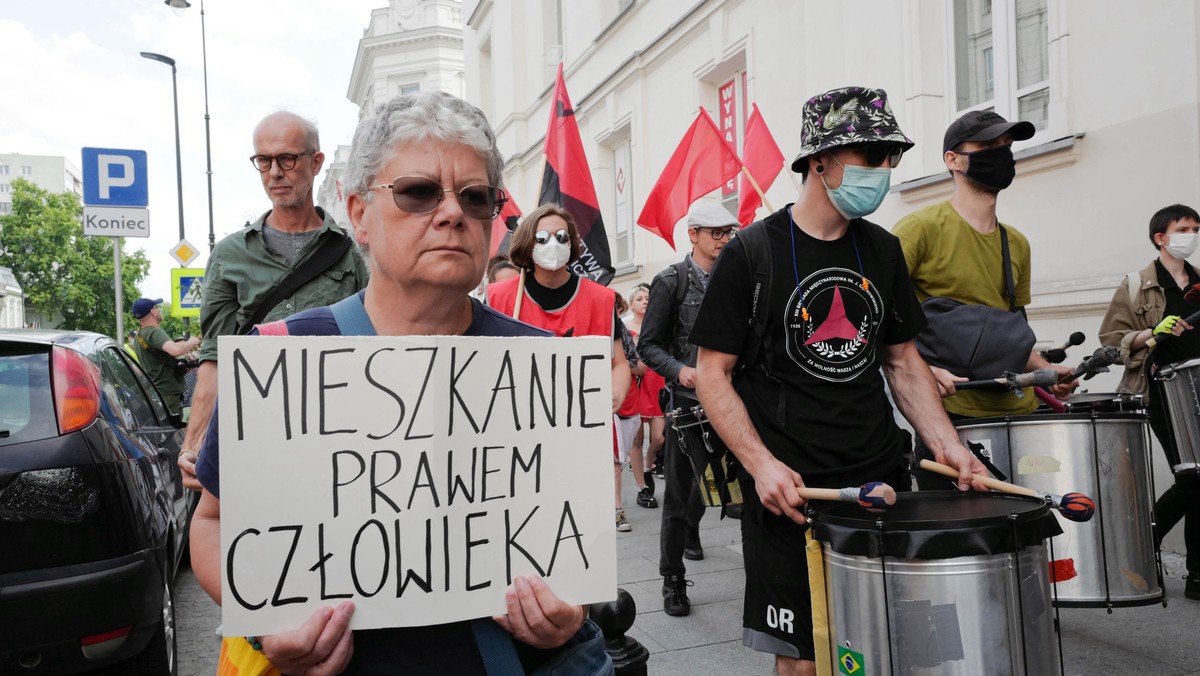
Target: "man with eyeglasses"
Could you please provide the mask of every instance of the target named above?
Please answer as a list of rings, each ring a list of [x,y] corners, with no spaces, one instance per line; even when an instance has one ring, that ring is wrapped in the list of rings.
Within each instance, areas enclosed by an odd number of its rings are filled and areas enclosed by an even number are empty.
[[[888,195],[891,169],[913,144],[901,131],[882,90],[847,86],[811,98],[801,110],[801,150],[791,167],[805,178],[797,202],[744,229],[725,249],[715,268],[689,340],[698,346],[696,388],[711,423],[741,463],[740,484],[744,501],[742,531],[746,586],[743,617],[743,643],[756,650],[775,654],[777,674],[815,674],[815,654],[806,555],[807,520],[797,486],[844,487],[882,480],[901,490],[907,485],[902,461],[911,441],[896,423],[883,387],[885,375],[900,409],[933,450],[937,459],[958,469],[960,489],[972,486],[971,474],[985,471],[963,447],[940,405],[933,377],[912,341],[926,323],[909,282],[899,241],[884,229],[865,220]]]
[[[689,411],[698,404],[696,392],[696,348],[688,341],[696,315],[705,293],[716,258],[730,240],[738,221],[729,211],[716,202],[703,200],[692,204],[687,217],[688,234],[693,250],[681,261],[658,273],[653,280],[638,342],[638,354],[646,365],[665,379],[670,401],[663,411],[679,409]],[[660,536],[660,573],[663,577],[664,610],[670,616],[687,616],[691,611],[686,589],[689,584],[683,559],[700,560],[705,556],[699,536],[699,523],[704,514],[704,507],[690,462],[680,444],[670,416],[661,461],[665,465]]]
[[[1033,137],[1036,127],[1028,121],[1010,122],[993,111],[970,111],[953,122],[946,130],[942,144],[944,162],[955,187],[950,199],[921,209],[901,219],[892,230],[901,242],[912,282],[919,301],[935,297],[1022,313],[1030,301],[1030,246],[1024,235],[1010,225],[1000,224],[997,217],[998,194],[1010,186],[1016,174],[1012,143]],[[966,374],[931,366],[944,406],[952,418],[964,418],[1030,414],[1040,403],[1029,387],[1021,398],[1008,391],[967,390],[956,393],[955,384],[967,380]],[[1066,366],[1052,366],[1034,349],[1023,369],[1053,368],[1062,374],[1071,372]],[[921,473],[917,475],[922,488],[945,488],[943,480]],[[1077,383],[1055,385],[1050,391],[1065,398]],[[920,443],[916,450],[918,458],[930,456]],[[1007,297],[1008,279],[1012,282],[1013,298]],[[938,355],[926,354],[931,362],[938,362]],[[1023,359],[1023,352],[1014,357]]]
[[[253,131],[254,154],[249,158],[273,207],[253,223],[217,243],[208,260],[200,318],[202,334],[200,364],[187,433],[179,462],[188,488],[201,489],[194,475],[198,449],[203,445],[217,389],[217,341],[220,336],[245,334],[256,324],[279,319],[308,308],[329,305],[366,287],[369,271],[346,234],[326,211],[314,205],[313,186],[325,158],[319,147],[319,134],[313,123],[293,113],[281,111],[266,116]]]

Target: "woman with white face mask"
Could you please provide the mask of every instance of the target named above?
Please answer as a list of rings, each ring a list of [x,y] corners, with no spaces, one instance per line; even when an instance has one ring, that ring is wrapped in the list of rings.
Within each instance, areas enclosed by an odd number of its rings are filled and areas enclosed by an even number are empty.
[[[511,262],[521,271],[518,277],[488,285],[487,296],[491,307],[510,316],[563,337],[592,335],[612,338],[612,412],[617,412],[629,391],[632,379],[630,364],[623,347],[620,321],[616,311],[615,291],[569,271],[567,266],[580,257],[580,237],[570,213],[556,205],[546,203],[524,217],[513,234],[509,254]],[[618,531],[632,530],[621,505],[621,471],[624,460],[614,453],[616,525]]]
[[[1157,370],[1170,364],[1200,358],[1200,332],[1182,319],[1200,310],[1200,273],[1186,260],[1196,251],[1200,238],[1200,213],[1185,205],[1173,205],[1159,210],[1150,220],[1149,237],[1158,250],[1158,257],[1140,272],[1130,274],[1116,291],[1100,328],[1100,339],[1103,345],[1119,346],[1126,368],[1118,390],[1139,393],[1148,398],[1149,421],[1172,467],[1180,463],[1161,386],[1153,377]],[[1185,522],[1184,542],[1187,551],[1185,597],[1200,601],[1200,473],[1181,473],[1176,475],[1175,482],[1156,502],[1155,513],[1159,541],[1183,518]],[[1176,336],[1151,347],[1147,345],[1152,336]]]

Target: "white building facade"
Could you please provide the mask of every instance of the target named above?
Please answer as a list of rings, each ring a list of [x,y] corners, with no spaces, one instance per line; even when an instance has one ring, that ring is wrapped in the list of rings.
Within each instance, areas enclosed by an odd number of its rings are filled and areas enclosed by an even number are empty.
[[[390,0],[388,7],[373,10],[357,52],[346,97],[360,109],[360,117],[396,95],[417,93],[426,90],[440,90],[460,97],[464,96],[464,72],[462,4],[460,0]],[[328,167],[317,195],[319,204],[330,212],[343,229],[349,229],[341,181],[349,146],[339,146],[327,160]]]
[[[61,156],[44,156],[0,153],[0,215],[11,213],[12,195],[12,182],[21,177],[53,193],[70,192],[82,197],[82,183],[81,172],[72,162]]]

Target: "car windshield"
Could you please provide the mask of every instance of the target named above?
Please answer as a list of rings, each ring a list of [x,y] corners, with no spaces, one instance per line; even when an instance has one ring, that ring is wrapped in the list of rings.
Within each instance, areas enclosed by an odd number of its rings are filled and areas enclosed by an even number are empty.
[[[54,437],[57,433],[54,402],[52,396],[49,352],[44,350],[15,349],[0,347],[0,447]]]

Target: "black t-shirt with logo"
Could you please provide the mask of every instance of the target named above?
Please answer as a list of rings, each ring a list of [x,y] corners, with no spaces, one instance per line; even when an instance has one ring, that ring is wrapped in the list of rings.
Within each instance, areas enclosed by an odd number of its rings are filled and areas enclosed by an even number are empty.
[[[761,368],[746,368],[736,384],[750,417],[766,445],[774,455],[800,473],[810,485],[851,485],[885,477],[897,469],[908,438],[895,423],[880,369],[886,347],[910,341],[927,325],[912,288],[899,240],[879,226],[860,219],[852,220],[847,234],[833,242],[814,239],[796,227],[793,249],[789,206],[765,218],[772,258],[772,276],[766,328],[771,337],[769,377]],[[750,327],[754,281],[742,242],[735,238],[721,253],[690,339],[693,344],[729,354],[743,353]],[[809,318],[803,319],[796,277]]]

